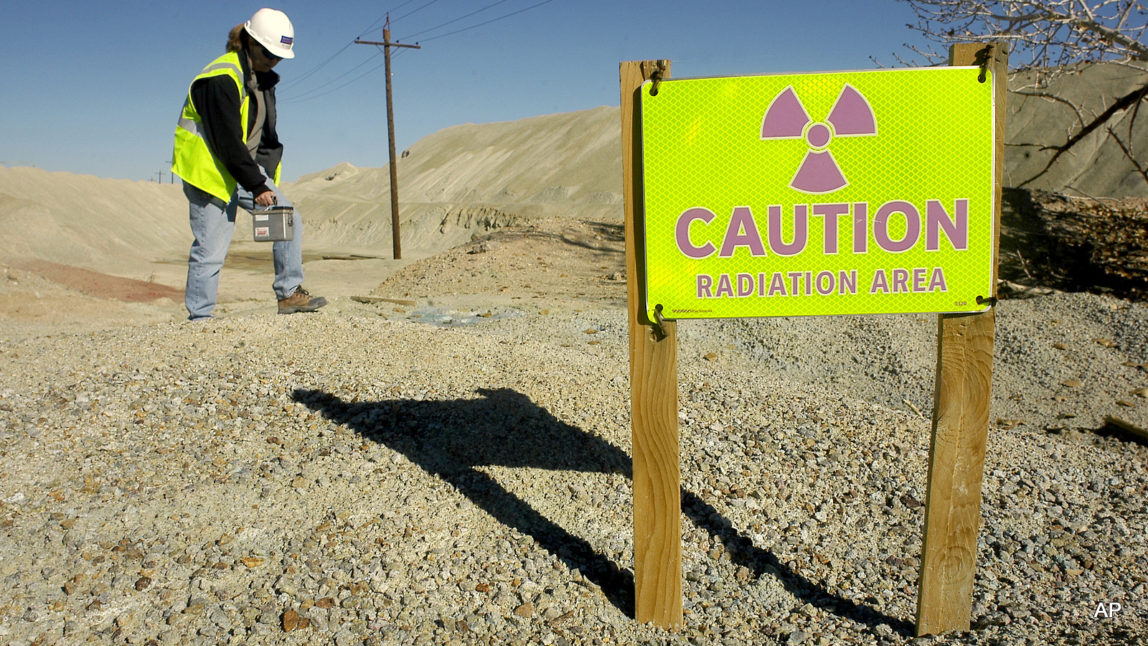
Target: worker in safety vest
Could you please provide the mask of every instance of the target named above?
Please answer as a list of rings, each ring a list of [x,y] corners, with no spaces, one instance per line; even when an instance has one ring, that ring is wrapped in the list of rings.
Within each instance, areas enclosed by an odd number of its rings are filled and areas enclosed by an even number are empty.
[[[195,238],[189,255],[185,302],[191,320],[210,318],[216,303],[220,273],[233,233],[238,206],[250,211],[257,207],[292,206],[278,187],[283,147],[276,131],[276,108],[274,88],[280,77],[272,69],[283,58],[293,58],[294,28],[287,16],[280,11],[263,7],[246,22],[235,26],[228,35],[227,52],[206,66],[191,83],[175,133],[172,172],[181,177],[189,205],[191,228]],[[274,284],[280,314],[314,311],[326,304],[326,299],[310,295],[302,286],[302,219],[297,211],[294,215],[294,240],[273,242]]]

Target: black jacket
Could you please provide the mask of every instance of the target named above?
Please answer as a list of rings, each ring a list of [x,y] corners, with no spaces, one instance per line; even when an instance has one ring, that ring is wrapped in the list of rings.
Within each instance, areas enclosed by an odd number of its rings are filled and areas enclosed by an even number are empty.
[[[264,94],[266,111],[261,141],[253,159],[243,141],[240,123],[240,98],[232,78],[224,74],[195,81],[190,90],[191,99],[202,120],[204,138],[211,153],[242,186],[256,196],[270,189],[255,163],[263,167],[271,178],[282,159],[283,149],[276,130],[276,111],[275,88],[280,76],[273,71],[254,73],[253,79],[246,51],[239,54],[244,77],[247,81],[248,92],[260,91]],[[253,132],[257,111],[252,97],[248,117],[247,132]]]

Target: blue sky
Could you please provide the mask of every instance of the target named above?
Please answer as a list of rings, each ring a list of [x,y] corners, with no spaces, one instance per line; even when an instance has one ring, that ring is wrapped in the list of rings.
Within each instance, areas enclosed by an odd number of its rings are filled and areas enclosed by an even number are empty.
[[[0,115],[0,163],[106,177],[167,182],[173,129],[191,77],[222,51],[228,30],[262,6],[278,7],[290,16],[296,29],[296,58],[280,63],[280,134],[286,145],[285,181],[347,161],[359,167],[382,167],[388,162],[383,57],[379,48],[352,43],[357,38],[381,40],[382,18],[390,10],[392,40],[422,45],[419,50],[393,50],[393,86],[397,147],[399,151],[437,130],[457,124],[501,121],[619,104],[618,65],[623,60],[669,58],[674,78],[874,68],[873,57],[890,66],[906,42],[922,42],[905,24],[913,20],[909,6],[895,0],[549,0],[413,0],[318,2],[313,0],[161,2],[149,1],[0,0],[0,73],[5,100]]]

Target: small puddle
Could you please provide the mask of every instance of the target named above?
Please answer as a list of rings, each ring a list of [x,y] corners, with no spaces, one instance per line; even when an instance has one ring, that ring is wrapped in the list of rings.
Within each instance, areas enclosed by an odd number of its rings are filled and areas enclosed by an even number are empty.
[[[495,320],[518,317],[524,314],[517,310],[490,309],[484,310],[459,310],[442,307],[421,307],[413,310],[406,315],[407,320],[442,327],[463,327],[487,322]]]

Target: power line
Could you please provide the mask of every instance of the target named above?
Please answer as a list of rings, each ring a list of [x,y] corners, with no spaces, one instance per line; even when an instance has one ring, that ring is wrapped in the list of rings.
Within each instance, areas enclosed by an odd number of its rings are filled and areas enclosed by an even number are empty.
[[[385,61],[373,67],[343,83],[324,91],[324,89],[353,73],[384,53],[381,48],[375,47],[378,51],[347,71],[317,86],[305,90],[295,96],[287,96],[280,102],[286,105],[309,101],[326,96],[352,84],[376,71],[385,65]],[[361,38],[365,34],[373,29],[379,21],[377,20],[357,38],[346,45],[322,63],[291,83],[283,83],[281,87],[289,87],[310,76],[319,70]],[[395,8],[397,9],[410,4],[415,0],[408,0]],[[432,0],[418,9],[424,8],[437,0]],[[386,14],[380,20],[389,20]],[[397,56],[405,51],[401,50],[394,55]]]
[[[429,1],[417,8],[395,19],[396,21],[401,20],[412,15],[433,4],[439,0],[429,0]]]
[[[387,20],[391,11],[397,11],[410,4],[416,0],[405,0],[407,1],[389,10],[377,19],[357,37],[361,38],[369,32],[378,27]]]
[[[281,102],[287,105],[305,102],[324,97],[329,95],[341,89],[353,84],[377,71],[386,65],[384,61],[365,71],[361,74],[337,86],[318,94],[307,95],[297,98],[292,98]],[[378,54],[367,60],[373,60]]]
[[[304,92],[298,96],[292,97],[288,97],[281,103],[288,104],[298,103],[315,99],[330,94],[351,84],[379,69],[385,62],[377,65],[344,83],[325,91],[321,92],[319,91],[354,72],[375,59],[383,53],[381,49],[354,67],[347,71],[321,85]]]
[[[542,0],[542,1],[529,6],[495,18],[453,31],[423,39],[422,43],[450,36],[493,23],[525,12],[547,4],[555,0]]]
[[[435,31],[441,28],[477,14],[503,3],[509,0],[499,0],[459,17],[413,34],[407,37],[407,40],[412,40],[423,34]]]
[[[302,75],[294,78],[282,84],[283,87],[289,87],[297,84],[308,78],[320,70],[345,51],[354,43],[353,39],[325,60],[314,67]]]
[[[353,39],[327,58],[310,69],[301,75],[282,82],[279,87],[283,88],[291,87],[301,83],[330,64],[336,58],[354,44]],[[376,28],[387,18],[388,12],[379,17],[358,36],[359,39]],[[396,11],[414,2],[416,0],[406,0],[392,10]],[[310,93],[319,88],[314,88],[305,92]]]
[[[324,89],[366,65],[382,53],[382,49],[354,67],[320,85],[302,92],[294,97],[284,97],[283,104],[290,104],[304,102],[323,97],[348,86],[373,73],[385,65],[385,61],[373,67],[343,83],[324,91]],[[550,3],[555,0],[543,0],[532,5],[462,28],[423,39],[424,42],[451,36],[512,17]],[[500,0],[436,26],[414,33],[418,35],[428,33],[470,17],[501,4],[508,0]],[[327,65],[336,57],[348,49],[352,41],[307,73],[289,83],[283,83],[282,87],[289,87],[309,77]],[[401,16],[407,17],[434,4],[438,0],[430,0]],[[411,4],[414,0],[408,0],[395,7],[396,10]],[[379,21],[375,21],[367,31],[373,29]],[[405,52],[401,49],[393,54],[397,56]],[[413,40],[409,37],[402,40]]]

